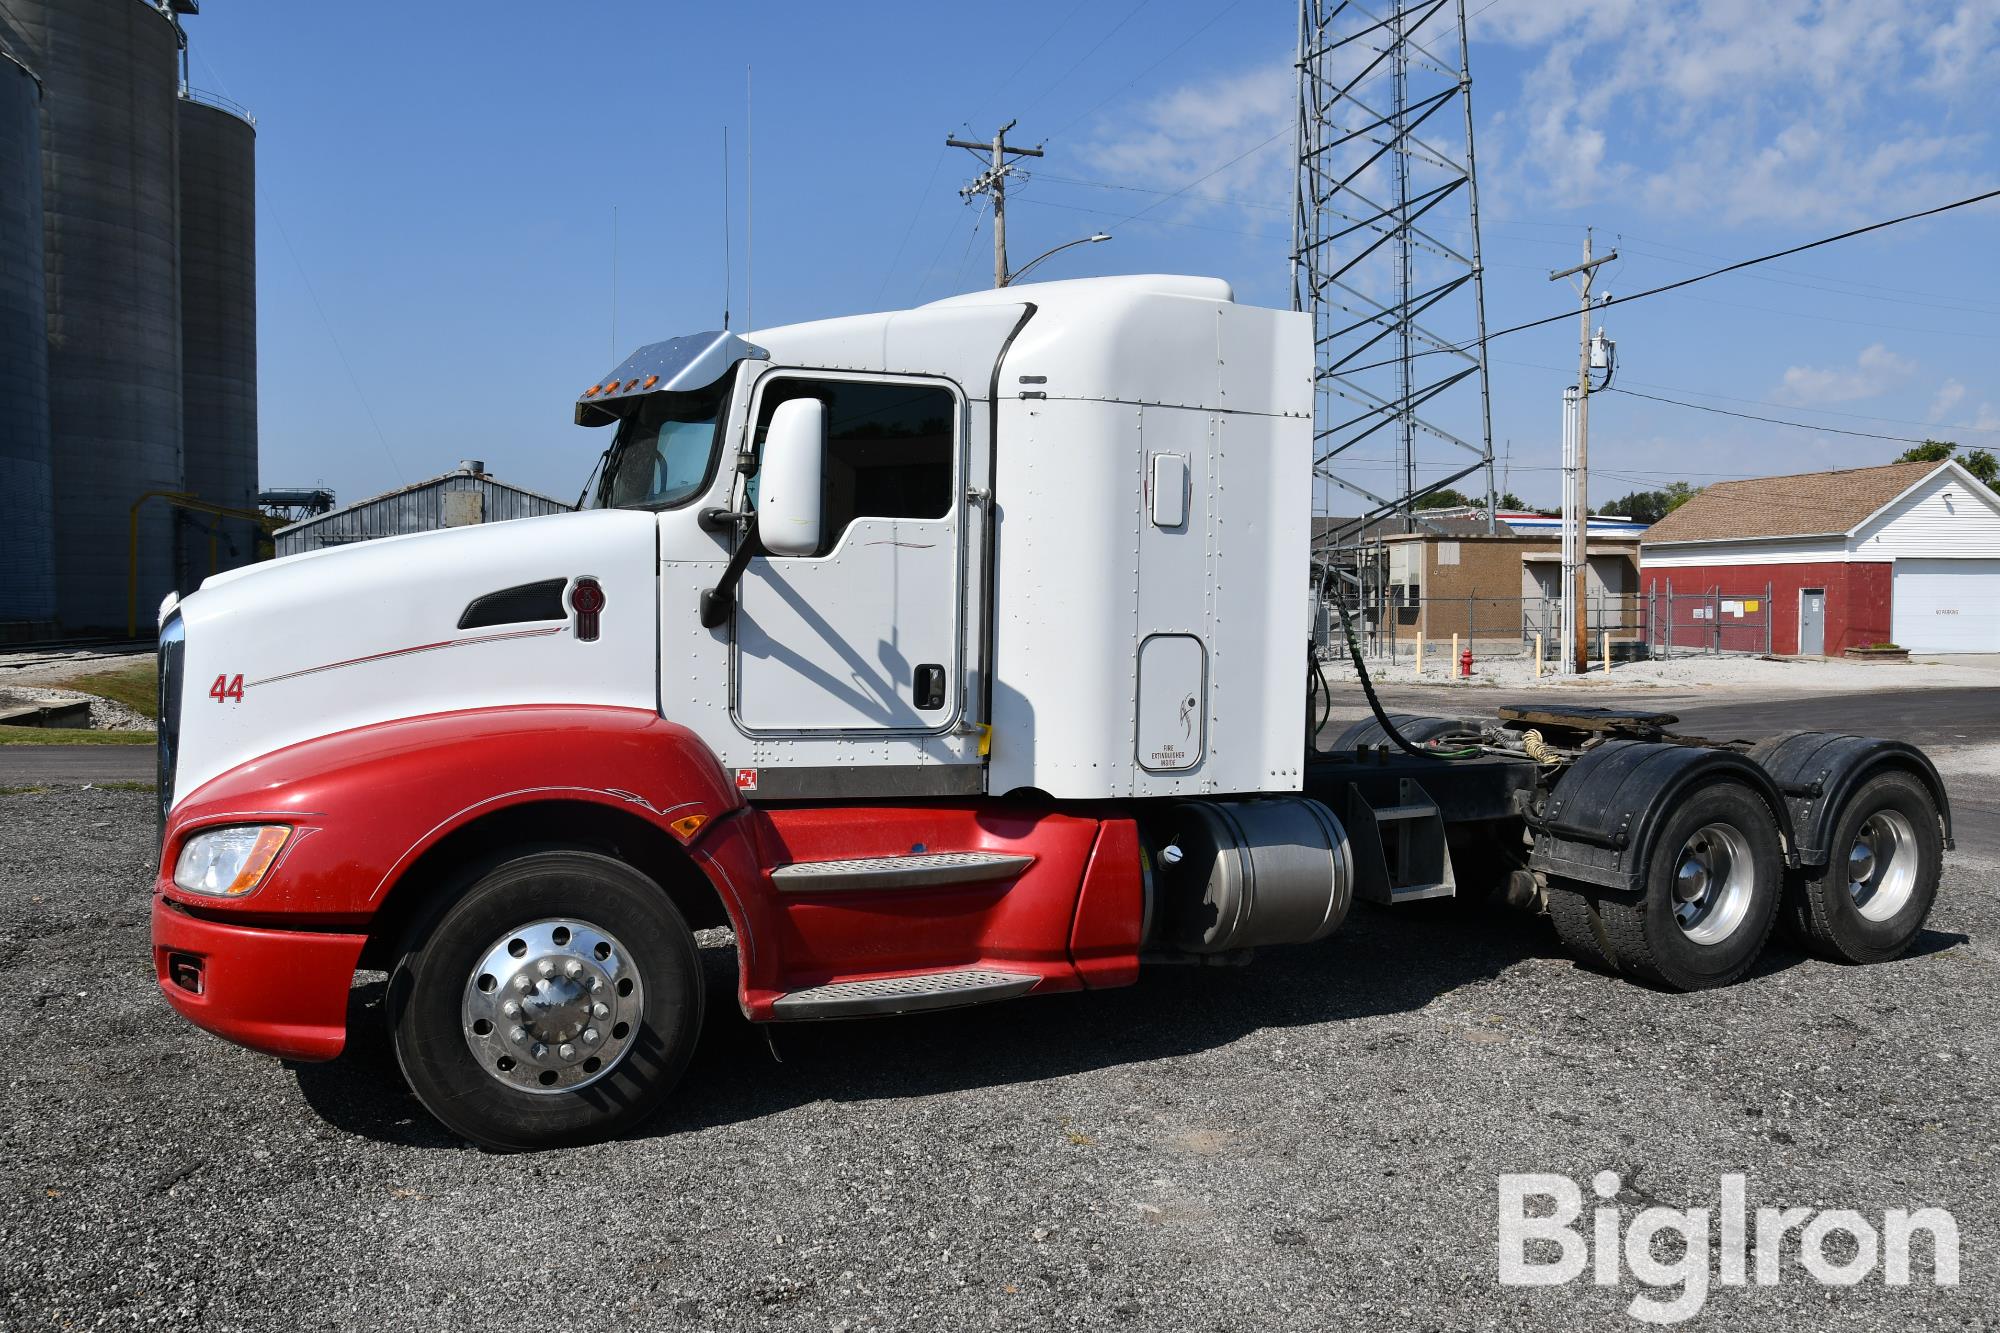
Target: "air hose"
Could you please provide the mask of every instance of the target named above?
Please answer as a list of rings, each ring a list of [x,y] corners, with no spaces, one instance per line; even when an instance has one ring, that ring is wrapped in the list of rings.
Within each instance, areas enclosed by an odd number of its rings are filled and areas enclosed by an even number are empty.
[[[1416,757],[1455,760],[1479,757],[1484,752],[1477,747],[1448,750],[1422,748],[1412,743],[1400,733],[1384,710],[1374,689],[1349,618],[1344,598],[1336,596],[1335,601],[1345,639],[1363,691],[1375,718],[1386,736],[1405,752]]]

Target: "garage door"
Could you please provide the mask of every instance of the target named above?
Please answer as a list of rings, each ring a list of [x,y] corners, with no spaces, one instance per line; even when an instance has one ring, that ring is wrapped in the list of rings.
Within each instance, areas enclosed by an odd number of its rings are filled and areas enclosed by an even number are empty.
[[[2000,559],[1898,559],[1893,576],[1893,637],[1896,643],[1917,652],[2000,652]]]

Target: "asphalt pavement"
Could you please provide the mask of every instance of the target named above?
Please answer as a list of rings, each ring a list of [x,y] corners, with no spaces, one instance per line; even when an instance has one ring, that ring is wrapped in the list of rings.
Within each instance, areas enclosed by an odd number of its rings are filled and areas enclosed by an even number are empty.
[[[155,782],[156,773],[156,747],[149,745],[0,745],[0,786],[9,787],[115,782]]]

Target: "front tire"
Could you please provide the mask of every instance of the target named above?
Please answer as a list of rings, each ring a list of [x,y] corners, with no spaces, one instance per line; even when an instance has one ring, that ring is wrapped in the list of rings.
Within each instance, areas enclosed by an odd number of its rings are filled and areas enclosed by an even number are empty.
[[[1783,916],[1788,934],[1803,947],[1823,958],[1856,964],[1886,961],[1901,956],[1922,928],[1934,903],[1941,873],[1943,845],[1940,817],[1927,787],[1906,772],[1886,772],[1867,781],[1848,802],[1835,829],[1827,865],[1810,875],[1800,872],[1787,886]]]
[[[701,1026],[704,995],[698,950],[685,920],[658,884],[618,860],[586,851],[547,850],[520,855],[487,869],[408,938],[389,979],[389,1015],[398,1062],[421,1103],[448,1128],[481,1146],[506,1152],[599,1140],[631,1129],[660,1105],[691,1058]]]
[[[1689,991],[1729,985],[1744,976],[1759,955],[1774,925],[1780,901],[1783,862],[1775,820],[1765,801],[1749,788],[1733,781],[1718,781],[1699,788],[1680,800],[1655,839],[1642,893],[1599,892],[1594,906],[1618,970],[1676,990]]]

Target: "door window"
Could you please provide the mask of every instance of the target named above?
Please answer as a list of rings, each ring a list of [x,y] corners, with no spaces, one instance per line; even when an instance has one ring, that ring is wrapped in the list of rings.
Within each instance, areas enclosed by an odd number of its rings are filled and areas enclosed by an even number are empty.
[[[824,465],[822,541],[814,556],[830,554],[855,518],[941,519],[950,514],[953,505],[956,401],[950,389],[920,384],[781,378],[764,388],[755,429],[754,447],[759,456],[776,406],[796,398],[815,398],[826,404],[828,431]],[[748,503],[755,508],[757,479],[753,474],[747,488]]]

